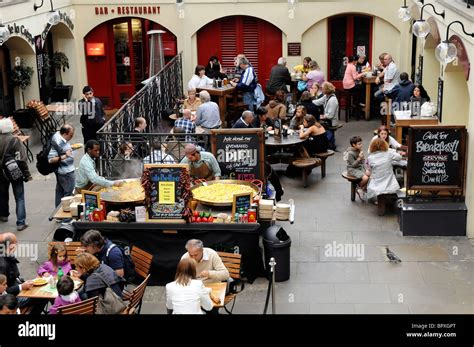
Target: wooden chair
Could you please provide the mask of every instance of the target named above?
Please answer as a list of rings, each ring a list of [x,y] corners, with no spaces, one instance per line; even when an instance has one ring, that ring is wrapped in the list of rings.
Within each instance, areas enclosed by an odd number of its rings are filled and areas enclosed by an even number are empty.
[[[149,281],[150,275],[148,275],[141,284],[136,287],[130,294],[129,301],[127,306],[123,314],[140,314],[142,303],[143,298],[148,281]]]
[[[315,156],[321,160],[321,174],[322,178],[324,178],[326,174],[326,159],[329,157],[334,155],[336,153],[332,150],[327,150],[327,152],[321,153],[317,153]]]
[[[143,250],[136,246],[132,246],[131,257],[135,267],[135,273],[139,276],[144,279],[148,277],[153,258],[153,255]],[[126,301],[130,300],[133,290],[136,289],[133,284],[131,285],[127,285],[127,288],[124,289],[122,295],[123,300]]]
[[[312,169],[316,167],[321,165],[322,161],[318,158],[301,158],[293,160],[292,165],[302,170],[302,176],[303,184],[305,188],[308,186],[308,177],[311,172]]]
[[[235,300],[238,293],[244,289],[244,284],[241,279],[241,259],[242,255],[233,253],[221,252],[217,252],[229,272],[229,276],[236,282],[236,285],[242,286],[238,292],[230,293],[225,296],[224,303],[223,305],[226,312],[232,314],[233,309],[235,304]],[[234,302],[230,310],[225,306],[231,302]]]
[[[355,201],[355,198],[357,186],[361,179],[350,175],[346,172],[342,172],[342,177],[349,181],[351,184],[351,201]]]
[[[53,245],[55,245],[60,244],[65,246],[67,252],[68,258],[72,265],[74,266],[76,256],[79,254],[76,252],[77,248],[81,248],[82,246],[81,242],[52,242],[48,243],[48,255]]]
[[[85,300],[79,303],[72,304],[59,307],[56,314],[70,315],[68,314],[87,315],[91,315],[96,313],[98,301],[98,296]]]
[[[51,137],[55,132],[59,130],[60,126],[57,120],[50,116],[48,111],[45,105],[40,101],[31,100],[27,105],[27,107],[33,109],[35,114],[35,121],[36,127],[39,131],[41,136],[40,139],[43,146],[49,141]]]

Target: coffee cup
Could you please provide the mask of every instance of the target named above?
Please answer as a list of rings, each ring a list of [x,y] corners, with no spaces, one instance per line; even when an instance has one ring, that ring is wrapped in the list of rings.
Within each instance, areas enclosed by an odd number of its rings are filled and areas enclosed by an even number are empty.
[[[70,212],[70,206],[74,199],[74,197],[70,196],[65,197],[61,198],[62,208],[64,212]]]

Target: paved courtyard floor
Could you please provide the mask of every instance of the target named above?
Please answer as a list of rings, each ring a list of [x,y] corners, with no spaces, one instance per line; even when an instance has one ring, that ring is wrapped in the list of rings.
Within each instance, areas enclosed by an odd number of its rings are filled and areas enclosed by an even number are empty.
[[[283,202],[294,198],[296,207],[296,223],[278,222],[291,236],[291,275],[289,281],[276,283],[276,313],[306,314],[371,313],[411,314],[432,313],[474,313],[474,261],[473,242],[466,237],[404,237],[400,231],[396,212],[390,212],[382,217],[377,216],[377,209],[373,204],[350,200],[350,184],[340,176],[345,169],[342,153],[348,145],[350,136],[359,135],[363,137],[365,151],[373,131],[379,124],[378,119],[369,122],[351,120],[336,134],[339,153],[327,159],[327,176],[322,180],[319,168],[314,169],[309,179],[309,187],[304,189],[300,178],[289,178],[284,175],[284,165],[276,166],[285,190]],[[39,259],[35,262],[20,257],[20,271],[24,278],[32,278],[37,268],[47,257],[47,243],[51,241],[57,224],[48,220],[54,206],[55,176],[51,175],[45,177],[36,172],[34,165],[30,164],[34,180],[26,184],[27,223],[31,226],[22,232],[15,232],[21,242],[38,243]],[[244,291],[239,293],[233,313],[258,314],[263,313],[268,281],[264,278],[259,278],[252,284],[246,284]],[[162,314],[166,312],[164,287],[147,287],[142,312]],[[335,244],[354,244],[364,247],[363,258],[328,257],[327,246]],[[14,202],[9,222],[0,224],[0,232],[15,230]],[[386,245],[403,260],[401,264],[391,264],[385,256]],[[72,142],[83,142],[79,126]],[[33,154],[39,153],[39,143],[33,143]],[[78,120],[71,120],[74,125],[78,125]],[[77,156],[75,163],[80,164]]]

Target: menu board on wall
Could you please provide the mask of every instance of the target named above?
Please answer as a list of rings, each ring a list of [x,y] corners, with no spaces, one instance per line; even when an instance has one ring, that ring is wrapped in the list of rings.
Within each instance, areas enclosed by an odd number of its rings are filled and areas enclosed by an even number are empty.
[[[188,166],[180,164],[146,164],[144,172],[147,181],[145,190],[147,205],[147,220],[178,219],[183,219],[183,212],[186,207],[186,201],[184,198],[186,186],[183,181],[183,169],[189,177]]]
[[[466,130],[464,126],[413,126],[409,128],[408,151],[407,189],[412,190],[463,190],[464,186],[466,153]]]
[[[242,180],[250,180],[257,179],[264,180],[264,161],[265,157],[264,148],[264,134],[263,129],[222,129],[211,131],[212,151],[218,161],[222,174],[222,178]]]

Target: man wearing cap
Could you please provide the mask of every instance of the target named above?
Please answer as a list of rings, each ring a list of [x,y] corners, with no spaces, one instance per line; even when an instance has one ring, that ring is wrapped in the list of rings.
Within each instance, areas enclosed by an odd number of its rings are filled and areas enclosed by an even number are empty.
[[[192,177],[209,180],[219,180],[221,175],[221,171],[218,163],[216,159],[212,153],[208,152],[202,152],[193,144],[187,144],[184,151],[185,155],[186,156],[182,159],[181,163],[190,165],[190,174]]]
[[[83,89],[84,98],[79,101],[79,110],[81,115],[80,120],[82,127],[82,131],[84,139],[84,143],[92,139],[97,141],[97,131],[104,125],[105,121],[105,114],[101,100],[95,97],[93,89],[89,86],[85,86]]]

